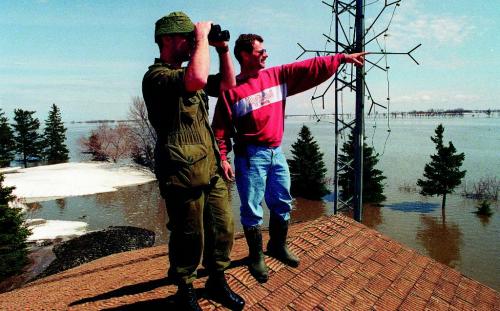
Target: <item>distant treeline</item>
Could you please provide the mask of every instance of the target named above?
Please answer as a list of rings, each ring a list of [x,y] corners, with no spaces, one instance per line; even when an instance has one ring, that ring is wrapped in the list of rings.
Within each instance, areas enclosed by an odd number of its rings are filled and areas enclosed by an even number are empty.
[[[490,117],[500,115],[500,109],[474,110],[470,110],[459,108],[454,108],[456,109],[442,110],[435,109],[423,110],[417,111],[417,110],[402,112],[390,112],[389,114],[386,112],[377,112],[366,115],[370,117],[387,118],[388,115],[393,118],[418,117],[463,117],[467,115],[474,117],[477,116],[482,115]],[[285,118],[294,117],[309,117],[313,119],[331,118],[335,117],[333,113],[323,113],[321,114],[287,114]],[[355,113],[342,113],[341,116],[347,119],[351,119],[355,117]]]
[[[392,112],[390,115],[394,117],[401,116],[418,116],[422,117],[437,116],[458,116],[471,115],[473,116],[477,114],[483,114],[487,116],[491,116],[493,114],[498,114],[500,111],[500,109],[492,110],[493,109],[481,110],[473,110],[458,108],[453,109],[445,110],[431,109],[424,111],[423,110],[419,111],[415,110],[407,112]]]
[[[500,109],[474,110],[469,110],[461,108],[455,108],[447,110],[430,109],[425,111],[423,110],[418,111],[416,110],[404,112],[391,112],[390,116],[394,118],[407,117],[422,117],[441,116],[454,117],[468,115],[483,114],[487,116],[500,115]],[[119,123],[135,123],[138,121],[133,119],[127,120],[113,120],[103,119],[101,120],[73,121],[69,122],[72,124],[96,124]],[[332,117],[335,115],[331,113],[323,113],[321,114],[286,114],[285,118],[292,117],[308,117],[315,118]],[[387,117],[387,112],[376,112],[376,117]],[[344,113],[343,116],[347,118],[354,118],[354,113]],[[373,116],[373,114],[368,114],[368,116]]]
[[[114,123],[118,123],[122,122],[126,123],[131,122],[135,122],[135,120],[107,120],[103,119],[105,120],[96,120],[78,121],[72,121],[69,123],[74,124],[80,124],[84,123],[89,124],[99,124]]]

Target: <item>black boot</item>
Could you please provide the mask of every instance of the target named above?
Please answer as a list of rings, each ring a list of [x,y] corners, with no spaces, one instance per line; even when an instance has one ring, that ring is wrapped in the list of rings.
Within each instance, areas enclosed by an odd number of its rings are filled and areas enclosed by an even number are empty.
[[[245,301],[240,296],[230,289],[229,285],[228,285],[223,272],[211,275],[210,275],[206,283],[205,288],[210,298],[228,308],[231,310],[236,310],[238,311],[244,309]]]
[[[288,221],[284,221],[276,217],[271,215],[270,220],[269,229],[270,239],[267,246],[267,254],[271,256],[292,267],[299,267],[299,258],[291,252],[288,248],[286,243],[289,223]]]
[[[267,282],[268,278],[268,268],[265,263],[262,245],[262,235],[260,226],[255,226],[251,227],[245,227],[244,230],[245,235],[249,249],[248,266],[250,272],[259,283],[263,283]]]
[[[180,310],[198,311],[202,311],[197,301],[195,290],[192,285],[193,284],[181,284],[178,286],[177,297],[177,304]]]

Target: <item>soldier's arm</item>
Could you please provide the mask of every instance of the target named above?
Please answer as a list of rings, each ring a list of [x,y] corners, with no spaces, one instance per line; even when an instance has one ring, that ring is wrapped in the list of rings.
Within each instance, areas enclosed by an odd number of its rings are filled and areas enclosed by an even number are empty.
[[[210,62],[209,52],[208,35],[212,22],[199,22],[195,24],[195,45],[191,59],[187,67],[184,79],[185,87],[188,92],[194,92],[204,88],[207,83],[207,78],[208,78]]]

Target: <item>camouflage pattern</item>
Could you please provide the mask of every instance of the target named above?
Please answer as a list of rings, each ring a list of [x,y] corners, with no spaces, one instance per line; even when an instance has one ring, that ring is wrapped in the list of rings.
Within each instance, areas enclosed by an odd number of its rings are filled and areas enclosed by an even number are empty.
[[[168,15],[161,18],[156,22],[155,27],[155,37],[170,34],[189,33],[194,31],[194,25],[190,19],[185,13],[181,12],[173,12]]]
[[[158,58],[145,75],[143,81],[143,95],[147,107],[149,120],[157,133],[157,142],[155,150],[155,171],[159,184],[161,196],[165,198],[169,220],[167,227],[171,232],[169,244],[169,254],[170,264],[169,275],[176,283],[191,283],[196,277],[196,269],[203,255],[203,263],[209,272],[222,271],[230,264],[229,254],[231,250],[234,232],[233,216],[229,205],[227,188],[219,173],[220,156],[208,118],[208,95],[202,90],[191,92],[185,91],[184,82],[185,68],[175,69]],[[209,94],[218,94],[218,79],[210,76],[208,87]]]
[[[169,217],[168,228],[171,232],[169,243],[169,254],[170,268],[167,275],[177,283],[192,283],[196,278],[196,269],[203,256],[203,266],[210,272],[223,271],[230,265],[230,253],[233,244],[234,230],[233,216],[228,203],[228,193],[226,185],[221,177],[215,177],[210,187],[188,189],[169,187],[166,191],[166,199],[167,212]]]

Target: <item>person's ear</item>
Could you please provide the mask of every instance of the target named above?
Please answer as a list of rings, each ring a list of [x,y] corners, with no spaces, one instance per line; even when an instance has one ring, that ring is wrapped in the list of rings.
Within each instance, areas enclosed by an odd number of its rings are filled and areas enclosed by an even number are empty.
[[[251,54],[251,53],[245,51],[241,51],[240,55],[243,62],[246,62],[249,58]]]

